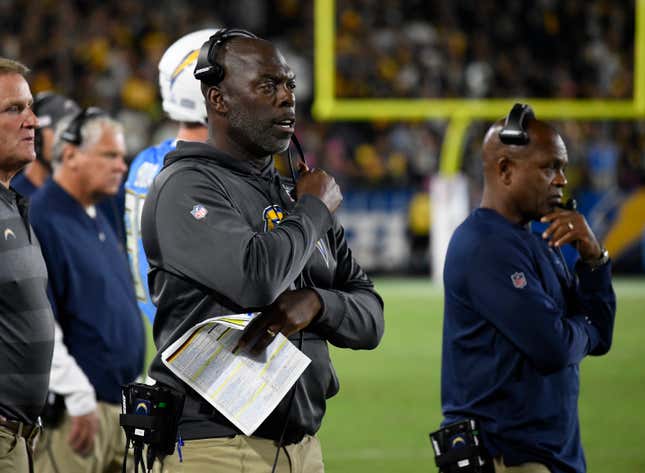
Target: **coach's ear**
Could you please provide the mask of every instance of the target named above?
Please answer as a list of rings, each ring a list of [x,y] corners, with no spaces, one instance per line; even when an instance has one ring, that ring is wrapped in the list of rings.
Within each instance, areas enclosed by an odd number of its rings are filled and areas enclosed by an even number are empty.
[[[60,163],[71,169],[75,169],[77,167],[78,159],[77,160],[78,152],[78,147],[72,144],[66,143],[62,149],[60,157]]]
[[[502,155],[497,159],[496,166],[498,175],[500,179],[503,184],[509,186],[512,182],[512,175],[515,164],[514,160],[511,159],[504,155]]]
[[[210,107],[217,113],[224,114],[228,111],[228,107],[224,98],[224,96],[220,88],[216,86],[210,86],[207,90],[206,95],[206,99]]]

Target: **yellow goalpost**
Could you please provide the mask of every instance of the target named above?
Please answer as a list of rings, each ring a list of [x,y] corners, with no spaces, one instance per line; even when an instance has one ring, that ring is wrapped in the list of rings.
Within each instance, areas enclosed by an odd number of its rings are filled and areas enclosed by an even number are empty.
[[[315,32],[315,62],[314,66],[315,94],[312,113],[318,120],[363,121],[379,119],[396,120],[414,120],[435,118],[446,119],[448,123],[441,151],[440,174],[451,175],[458,171],[461,163],[463,142],[468,127],[473,120],[482,119],[491,120],[503,117],[517,100],[530,103],[539,117],[546,119],[586,119],[590,120],[615,119],[635,119],[645,117],[645,0],[635,0],[634,90],[632,99],[624,100],[587,99],[573,100],[534,98],[494,99],[347,99],[335,97],[335,31],[336,27],[335,0],[315,0],[314,24]]]

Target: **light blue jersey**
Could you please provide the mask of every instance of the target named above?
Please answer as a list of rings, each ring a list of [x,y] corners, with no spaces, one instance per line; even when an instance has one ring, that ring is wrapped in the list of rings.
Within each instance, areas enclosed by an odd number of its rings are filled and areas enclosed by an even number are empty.
[[[136,294],[140,309],[152,323],[155,317],[156,309],[150,298],[147,277],[149,267],[143,247],[141,235],[141,214],[145,198],[155,177],[162,168],[165,155],[175,149],[176,140],[169,139],[156,146],[150,147],[142,151],[136,156],[131,165],[125,187],[126,191],[125,204],[125,223],[127,242],[127,250],[134,281]]]

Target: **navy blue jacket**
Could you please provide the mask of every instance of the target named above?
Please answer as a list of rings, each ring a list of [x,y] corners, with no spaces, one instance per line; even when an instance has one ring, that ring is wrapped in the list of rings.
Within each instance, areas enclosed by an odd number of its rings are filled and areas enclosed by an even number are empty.
[[[40,241],[49,274],[49,293],[53,309],[62,329],[64,343],[96,390],[97,399],[111,403],[121,403],[120,386],[133,380],[142,372],[145,346],[143,321],[138,308],[125,252],[108,222],[98,208],[96,218],[91,218],[80,204],[53,180],[49,180],[32,197],[30,214],[33,227]]]
[[[611,345],[615,313],[615,298],[610,279],[610,264],[605,265],[592,272],[583,264],[577,264],[575,273],[570,273],[557,252],[549,248],[546,242],[520,225],[513,224],[493,210],[480,208],[475,210],[456,230],[449,245],[444,271],[445,299],[442,368],[442,403],[446,423],[473,416],[480,421],[484,445],[492,456],[503,455],[506,465],[513,465],[533,461],[547,465],[553,473],[585,472],[586,467],[580,439],[577,404],[579,391],[579,363],[587,354],[598,355],[606,353]]]

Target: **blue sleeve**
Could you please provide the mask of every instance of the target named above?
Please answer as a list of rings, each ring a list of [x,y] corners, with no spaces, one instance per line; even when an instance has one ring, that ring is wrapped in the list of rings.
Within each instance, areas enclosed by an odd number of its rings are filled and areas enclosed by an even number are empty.
[[[161,169],[165,155],[175,149],[174,140],[170,139],[155,146],[144,149],[132,160],[125,185],[125,207],[124,216],[126,235],[126,246],[131,270],[135,287],[135,291],[139,307],[152,324],[156,314],[156,307],[151,300],[147,277],[148,277],[149,266],[143,246],[141,235],[141,214],[146,196],[155,177]]]
[[[609,262],[595,271],[590,270],[585,264],[580,263],[575,267],[579,282],[576,288],[577,301],[579,306],[577,310],[586,316],[597,330],[599,335],[598,342],[591,351],[591,355],[602,355],[608,352],[611,346],[615,319],[616,301],[611,281],[611,266]]]
[[[66,289],[64,282],[69,280],[66,274],[68,270],[68,266],[64,256],[65,252],[64,248],[58,243],[60,239],[56,237],[55,230],[52,222],[40,218],[39,215],[32,212],[31,217],[31,223],[38,239],[48,272],[48,284],[47,293],[53,313],[60,326],[65,327],[65,321],[61,319],[62,315],[58,302],[64,300]]]
[[[517,237],[494,236],[486,238],[475,252],[467,278],[467,287],[474,309],[480,313],[506,337],[526,356],[539,372],[546,374],[558,371],[569,365],[578,363],[597,343],[598,333],[594,326],[588,323],[582,315],[567,317],[564,307],[559,307],[555,300],[545,291],[528,245]]]

